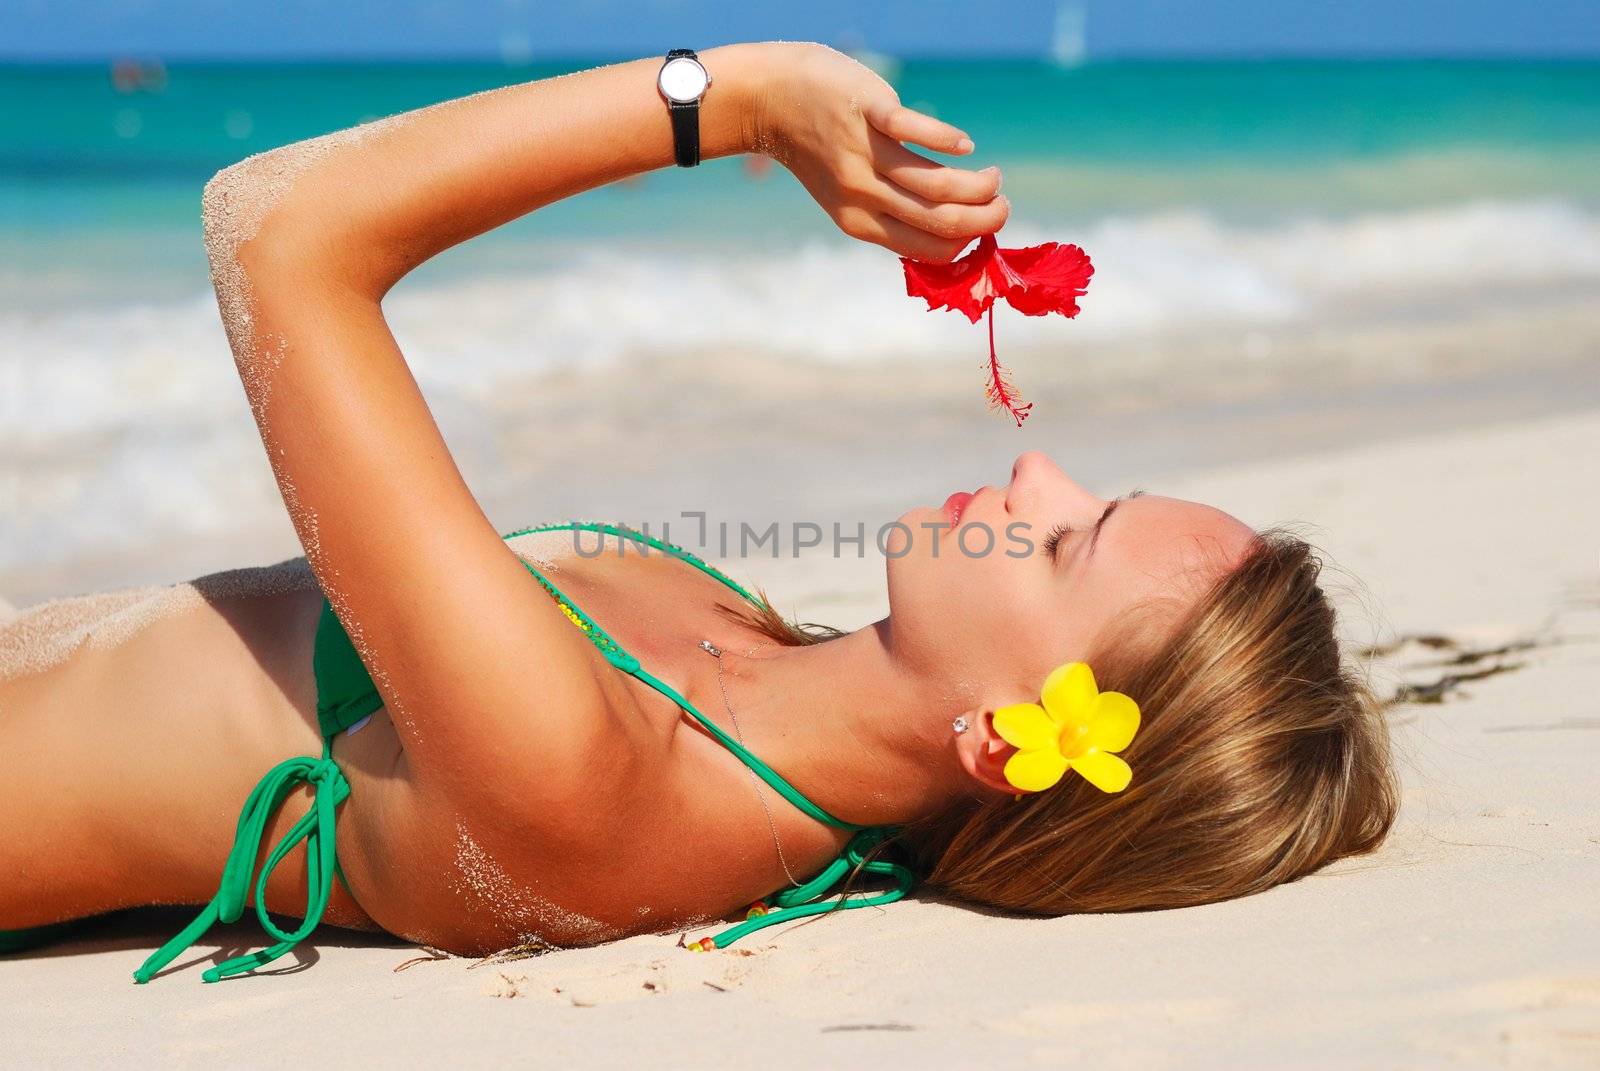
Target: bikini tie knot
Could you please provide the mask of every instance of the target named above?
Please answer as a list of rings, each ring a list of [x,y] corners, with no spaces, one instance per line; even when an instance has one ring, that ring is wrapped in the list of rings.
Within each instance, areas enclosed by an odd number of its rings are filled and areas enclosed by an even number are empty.
[[[330,782],[344,783],[344,778],[341,770],[331,758],[327,758],[316,761],[305,774],[305,780],[314,784],[319,785]]]
[[[215,897],[187,927],[150,956],[134,974],[135,981],[144,984],[195,942],[217,921],[231,923],[240,918],[252,893],[259,923],[276,942],[263,950],[230,959],[203,972],[203,981],[211,982],[259,968],[289,952],[315,929],[325,913],[338,867],[334,841],[336,809],[350,794],[349,784],[331,756],[331,743],[326,743],[321,759],[303,756],[281,761],[262,778],[243,805],[234,843],[226,862]],[[294,931],[284,931],[267,915],[266,890],[270,877],[285,856],[304,841],[306,847],[307,901],[302,923]],[[285,799],[303,784],[313,788],[312,805],[274,848],[253,883],[252,877],[268,824]]]

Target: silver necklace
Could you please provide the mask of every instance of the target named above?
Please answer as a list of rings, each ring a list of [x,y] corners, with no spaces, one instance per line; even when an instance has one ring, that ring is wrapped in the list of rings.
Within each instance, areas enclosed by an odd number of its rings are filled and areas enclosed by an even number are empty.
[[[792,886],[799,887],[804,883],[796,879],[786,859],[777,830],[774,817],[762,791],[761,783],[754,770],[746,766],[746,770],[750,778],[758,800],[764,812],[782,869]],[[744,742],[736,715],[729,700],[724,676],[723,651],[708,639],[699,642],[700,648],[717,659],[717,678],[723,704],[729,716],[737,740],[742,747]],[[763,642],[750,649],[744,655],[747,659],[769,642]]]

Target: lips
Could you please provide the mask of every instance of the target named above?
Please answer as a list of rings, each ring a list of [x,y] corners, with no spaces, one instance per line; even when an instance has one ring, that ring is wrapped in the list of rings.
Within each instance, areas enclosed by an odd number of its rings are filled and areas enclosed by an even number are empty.
[[[942,507],[943,511],[949,519],[952,528],[958,527],[962,514],[975,496],[971,493],[965,492],[957,492],[948,497]]]

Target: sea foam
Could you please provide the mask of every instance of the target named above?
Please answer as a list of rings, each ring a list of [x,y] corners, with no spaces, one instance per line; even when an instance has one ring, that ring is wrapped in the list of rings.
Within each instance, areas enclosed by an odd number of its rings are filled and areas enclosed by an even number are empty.
[[[550,270],[408,280],[385,303],[394,330],[454,445],[471,432],[471,412],[532,375],[630,360],[670,360],[697,353],[758,354],[793,362],[974,362],[984,353],[983,329],[950,312],[929,313],[904,293],[899,264],[882,249],[844,242],[807,244],[780,255],[680,258],[617,245],[575,253]],[[0,311],[0,573],[80,553],[114,528],[123,540],[225,535],[272,493],[260,446],[211,295],[162,304],[97,304]],[[1006,245],[1066,238],[1083,244],[1097,272],[1077,322],[1000,312],[995,327],[1003,351],[1069,346],[1074,360],[1092,365],[1104,344],[1144,336],[1182,339],[1204,331],[1347,319],[1367,304],[1424,307],[1445,297],[1590,284],[1600,276],[1600,217],[1572,202],[1473,202],[1392,213],[1302,219],[1267,227],[1230,226],[1199,210],[1104,219],[1075,234],[1047,233],[1019,219],[1003,235]],[[1156,346],[1157,360],[1194,375],[1186,346]]]

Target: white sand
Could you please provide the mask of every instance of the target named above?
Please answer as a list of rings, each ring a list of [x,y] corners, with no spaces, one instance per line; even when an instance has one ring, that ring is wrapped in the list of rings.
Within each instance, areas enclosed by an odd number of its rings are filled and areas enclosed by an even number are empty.
[[[366,1066],[438,1061],[556,1066],[1084,1066],[1600,1066],[1600,813],[1595,790],[1600,747],[1600,495],[1600,413],[1378,446],[1143,484],[1216,502],[1255,523],[1314,518],[1313,536],[1355,577],[1382,618],[1352,628],[1360,639],[1424,630],[1474,645],[1537,637],[1546,644],[1505,657],[1522,668],[1467,684],[1441,704],[1396,708],[1406,790],[1401,824],[1381,854],[1245,901],[1156,914],[1016,921],[933,902],[913,902],[771,931],[711,955],[685,953],[660,936],[474,970],[464,961],[422,962],[396,974],[415,949],[326,931],[302,950],[307,970],[202,986],[196,964],[259,938],[251,926],[212,933],[180,972],[136,988],[128,975],[178,920],[150,917],[30,958],[0,960],[0,1064],[68,1066],[126,1061],[167,1066]],[[853,625],[879,608],[878,562],[744,562],[740,569],[822,619]],[[1442,655],[1412,645],[1378,668],[1380,679],[1428,683],[1443,671],[1418,664]]]

